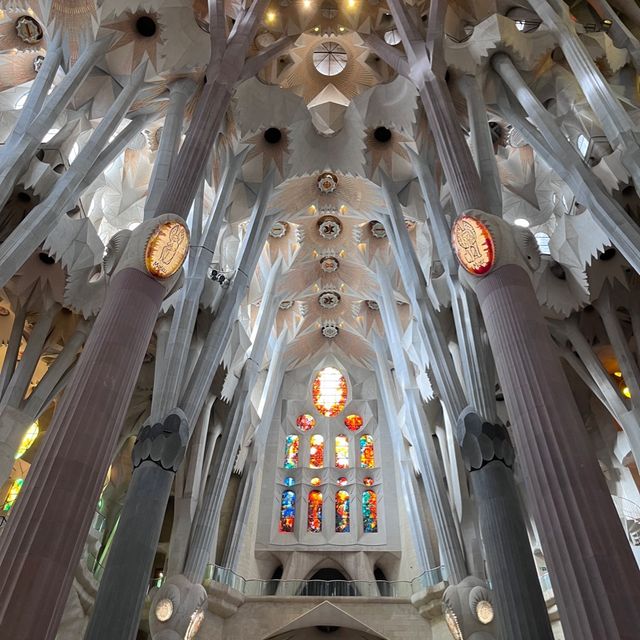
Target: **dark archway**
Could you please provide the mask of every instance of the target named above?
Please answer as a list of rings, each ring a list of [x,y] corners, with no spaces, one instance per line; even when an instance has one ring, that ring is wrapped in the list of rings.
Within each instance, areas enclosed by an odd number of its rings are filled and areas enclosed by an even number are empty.
[[[356,589],[352,582],[349,582],[345,575],[337,569],[331,568],[325,568],[317,570],[304,586],[300,593],[301,596],[331,597],[344,596],[357,596],[358,594]]]

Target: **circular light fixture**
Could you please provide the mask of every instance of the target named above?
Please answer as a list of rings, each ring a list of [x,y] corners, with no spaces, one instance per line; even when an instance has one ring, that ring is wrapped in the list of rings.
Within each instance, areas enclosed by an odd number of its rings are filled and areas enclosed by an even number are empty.
[[[489,272],[495,261],[495,250],[493,238],[488,229],[480,220],[468,215],[462,215],[455,222],[452,229],[452,243],[457,257],[460,263],[466,271],[473,275],[483,275]]]
[[[189,233],[183,222],[171,221],[160,224],[155,230],[147,242],[145,253],[145,265],[150,274],[160,279],[166,279],[177,273],[186,258],[189,248]]]
[[[282,310],[288,310],[292,308],[295,301],[291,300],[285,300],[280,303],[279,308]]]
[[[275,127],[268,127],[264,132],[263,136],[266,142],[270,144],[277,144],[282,138],[282,134],[281,130]]]
[[[339,332],[338,327],[332,324],[327,324],[322,327],[321,331],[322,335],[326,338],[332,339],[338,336]]]
[[[370,230],[373,237],[378,239],[382,239],[387,237],[386,231],[384,226],[381,222],[377,221],[373,221],[369,223],[370,225]]]
[[[344,48],[336,42],[330,41],[322,42],[313,52],[313,64],[319,74],[326,76],[335,76],[342,72],[347,67],[348,55]]]
[[[336,238],[340,235],[342,225],[336,217],[332,216],[324,216],[318,220],[318,231],[321,237],[327,240],[332,240]]]
[[[331,173],[324,173],[319,176],[317,183],[318,188],[322,194],[327,194],[331,193],[336,190],[338,183],[338,179],[336,175]]]
[[[445,620],[454,640],[464,640],[457,618],[456,614],[451,609],[447,609],[445,613]]]
[[[341,298],[340,294],[334,291],[324,291],[318,298],[318,302],[320,306],[324,309],[332,309],[336,307],[340,302]]]
[[[366,302],[367,306],[370,310],[377,311],[379,310],[379,304],[377,301],[371,300],[367,300]]]
[[[518,218],[514,220],[514,225],[525,228],[529,228],[530,224],[528,220],[523,218]]]
[[[161,622],[166,622],[172,617],[174,609],[173,603],[171,599],[167,598],[162,598],[164,599],[159,600],[155,608],[155,615],[157,619]]]
[[[185,633],[184,640],[193,640],[196,636],[201,626],[205,616],[204,610],[200,609],[192,614],[190,622],[188,627]]]
[[[494,610],[492,605],[489,601],[485,600],[480,600],[476,605],[476,616],[479,622],[486,625],[491,623],[494,619]]]
[[[332,256],[325,256],[320,260],[320,264],[321,270],[325,273],[332,273],[336,272],[339,268],[339,263],[338,259]]]
[[[21,40],[27,44],[35,44],[42,40],[44,33],[42,28],[36,19],[28,15],[25,15],[18,18],[15,24],[16,33]]]
[[[285,236],[288,230],[288,223],[284,222],[277,222],[270,228],[269,235],[275,239],[279,239]]]
[[[156,34],[157,26],[154,20],[149,16],[144,15],[137,18],[135,25],[136,31],[142,36],[146,38],[152,37]]]
[[[401,43],[401,38],[397,29],[394,28],[389,30],[384,33],[384,39],[386,43],[392,46],[395,46]]]

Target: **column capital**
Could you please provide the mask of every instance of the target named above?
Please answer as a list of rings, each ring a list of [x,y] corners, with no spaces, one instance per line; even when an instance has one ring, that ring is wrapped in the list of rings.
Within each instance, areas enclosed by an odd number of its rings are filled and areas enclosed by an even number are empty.
[[[132,455],[134,471],[145,461],[153,462],[165,470],[176,472],[184,457],[189,438],[189,431],[185,414],[179,409],[173,409],[164,421],[146,425],[142,427],[134,445]]]
[[[467,471],[473,472],[480,469],[490,462],[495,461],[501,461],[507,468],[512,468],[515,456],[515,452],[506,428],[501,423],[493,423],[483,420],[480,415],[469,409],[460,417],[456,426],[456,436],[460,444],[462,456]]]

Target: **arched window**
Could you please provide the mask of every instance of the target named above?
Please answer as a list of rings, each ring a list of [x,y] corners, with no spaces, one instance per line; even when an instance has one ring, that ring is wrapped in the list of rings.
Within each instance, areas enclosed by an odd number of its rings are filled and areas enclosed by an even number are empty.
[[[338,435],[335,439],[335,464],[336,468],[343,469],[349,468],[349,445],[348,438],[344,435]]]
[[[299,436],[295,435],[287,435],[285,442],[284,468],[290,469],[293,468],[297,468],[298,464]]]
[[[312,389],[312,397],[315,408],[325,417],[334,417],[341,413],[345,406],[347,399],[348,392],[346,379],[335,367],[324,367],[317,375],[313,382]]]
[[[308,501],[308,509],[307,528],[309,532],[320,532],[322,529],[322,506],[323,498],[322,493],[318,490],[313,490],[309,492]]]
[[[366,434],[360,435],[360,464],[361,468],[375,468],[374,445],[373,436]]]
[[[318,434],[316,434],[310,437],[310,452],[309,456],[310,458],[309,467],[316,469],[324,467],[324,437]]]
[[[283,533],[294,532],[295,516],[295,505],[296,499],[295,492],[291,490],[287,490],[282,493],[280,515],[279,531]]]
[[[370,489],[363,492],[362,499],[362,508],[364,531],[366,533],[375,533],[378,531],[377,512],[377,496],[375,491]]]
[[[350,532],[350,502],[349,493],[343,489],[336,492],[335,503],[335,532]]]

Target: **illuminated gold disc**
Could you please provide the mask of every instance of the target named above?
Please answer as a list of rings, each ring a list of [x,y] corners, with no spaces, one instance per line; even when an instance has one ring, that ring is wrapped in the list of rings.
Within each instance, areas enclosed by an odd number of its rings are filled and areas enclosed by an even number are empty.
[[[456,220],[452,229],[452,242],[457,258],[465,270],[474,275],[485,275],[492,267],[495,260],[495,251],[493,238],[487,227],[479,220],[471,216],[463,215]]]
[[[145,265],[150,274],[158,278],[165,279],[175,274],[181,267],[187,255],[189,247],[189,235],[185,226],[179,222],[173,221],[160,224],[150,237],[145,250]]]

